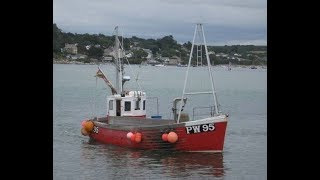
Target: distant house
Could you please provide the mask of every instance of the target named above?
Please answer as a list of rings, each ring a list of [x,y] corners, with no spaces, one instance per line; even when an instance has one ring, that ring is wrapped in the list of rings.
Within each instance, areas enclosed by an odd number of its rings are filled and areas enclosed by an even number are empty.
[[[169,61],[169,57],[160,57],[160,60],[166,63],[170,62]]]
[[[77,54],[75,55],[67,55],[66,57],[73,60],[82,59],[88,58],[87,57],[87,55]]]
[[[133,55],[133,53],[131,52],[125,55],[127,58],[131,58]]]
[[[176,65],[180,63],[181,63],[181,59],[179,57],[175,56],[171,57],[173,58],[166,59],[165,62],[164,60],[165,64],[170,65]]]
[[[208,55],[212,54],[216,54],[215,53],[214,51],[210,51],[209,50]]]
[[[66,43],[64,49],[66,52],[73,54],[77,54],[77,44],[70,44]]]
[[[86,50],[89,50],[91,47],[91,45],[87,45],[86,47],[85,45]]]
[[[140,47],[133,47],[130,49],[135,50],[140,50],[142,48]]]
[[[219,53],[215,55],[218,57],[227,57],[228,55],[223,53]]]
[[[111,56],[103,56],[103,61],[112,61],[113,59],[113,57]]]

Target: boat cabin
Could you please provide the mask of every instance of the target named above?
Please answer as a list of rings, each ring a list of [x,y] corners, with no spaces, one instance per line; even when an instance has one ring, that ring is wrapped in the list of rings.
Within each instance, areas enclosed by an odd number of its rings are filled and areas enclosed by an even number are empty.
[[[141,91],[126,91],[124,92],[125,93],[112,95],[107,98],[108,106],[108,116],[120,116],[141,117],[146,117],[146,93]]]

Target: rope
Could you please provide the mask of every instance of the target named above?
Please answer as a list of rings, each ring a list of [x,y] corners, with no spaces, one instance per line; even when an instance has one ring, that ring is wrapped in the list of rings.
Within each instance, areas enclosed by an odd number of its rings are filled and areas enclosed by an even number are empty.
[[[95,89],[94,100],[94,107],[93,105],[94,109],[93,114],[94,112],[93,117],[94,118],[95,118],[97,113],[96,112],[96,101],[97,91],[98,77],[96,77]]]
[[[141,92],[142,90],[142,89],[138,81],[138,75],[135,74],[126,56],[125,55],[125,51],[123,45],[123,33],[121,37],[122,38],[122,42],[121,43],[119,39],[119,47],[123,50],[124,56],[128,64],[131,71],[131,72],[135,78],[136,84],[137,82],[138,88]],[[112,34],[115,34],[116,29],[120,27],[117,26],[114,30]]]
[[[139,70],[137,74],[135,74],[129,62],[129,61],[125,55],[124,55],[124,56],[128,64],[132,74],[133,74],[136,82],[140,91],[142,91],[142,89],[138,81],[138,76]],[[124,51],[124,54],[125,54],[125,50],[123,48],[122,44],[120,44],[121,49]]]

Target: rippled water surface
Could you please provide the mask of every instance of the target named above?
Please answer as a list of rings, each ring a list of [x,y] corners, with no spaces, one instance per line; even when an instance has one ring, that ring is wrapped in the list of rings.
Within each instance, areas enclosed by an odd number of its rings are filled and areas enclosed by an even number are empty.
[[[226,67],[214,67],[213,72],[218,99],[221,111],[230,114],[223,153],[214,154],[210,153],[187,153],[133,150],[114,146],[88,142],[88,138],[80,134],[81,121],[96,115],[103,117],[106,113],[106,98],[110,91],[100,78],[97,82],[94,76],[97,69],[97,65],[89,65],[53,64],[53,179],[59,180],[69,179],[205,179],[267,179],[267,69],[254,69],[235,67],[229,72]],[[173,98],[181,96],[183,86],[186,67],[174,67],[132,66],[132,72],[138,72],[139,83],[143,90],[147,92],[147,97],[158,97],[159,102],[159,113],[165,118],[172,118],[171,110]],[[187,91],[199,90],[203,91],[210,87],[207,78],[208,73],[206,67],[191,67]],[[139,88],[136,84],[130,68],[126,67],[126,73],[131,76],[131,81],[125,84],[125,88],[132,89]],[[157,114],[156,99],[150,99],[149,103],[148,115]],[[110,65],[103,65],[104,71],[113,82],[114,67]],[[206,104],[206,98],[201,95],[194,99],[188,99],[188,103],[197,104]]]

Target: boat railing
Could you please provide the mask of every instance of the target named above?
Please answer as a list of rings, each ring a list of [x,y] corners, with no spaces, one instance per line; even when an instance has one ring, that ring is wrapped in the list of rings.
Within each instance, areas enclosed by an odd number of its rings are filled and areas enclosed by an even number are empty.
[[[194,107],[193,109],[192,120],[195,120],[195,117],[203,118],[206,117],[213,117],[214,115],[214,110],[215,112],[214,106],[205,106],[207,107],[202,106],[200,107]]]

